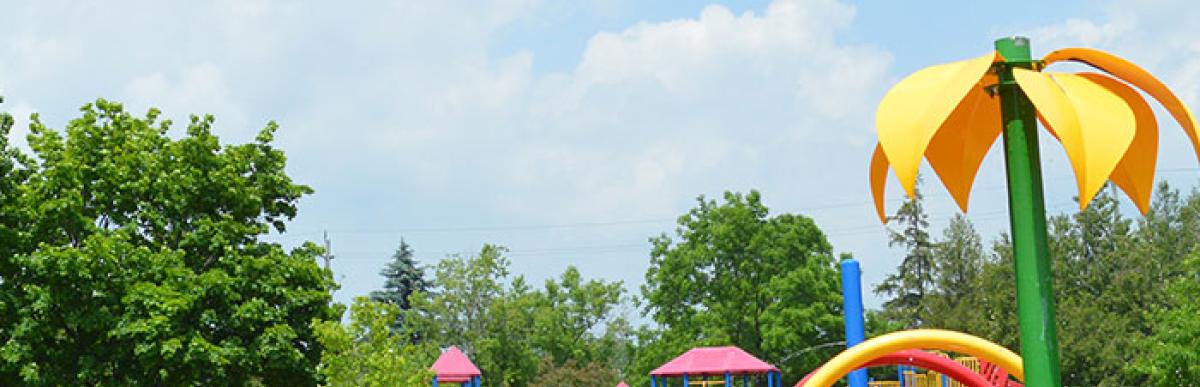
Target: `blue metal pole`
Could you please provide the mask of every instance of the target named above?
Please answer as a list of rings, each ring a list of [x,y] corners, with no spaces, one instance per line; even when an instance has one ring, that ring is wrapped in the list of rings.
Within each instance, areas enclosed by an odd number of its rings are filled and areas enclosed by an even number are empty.
[[[743,375],[743,387],[749,387],[749,375]]]
[[[687,374],[683,374],[682,378],[683,382],[683,386],[686,387],[689,385],[689,379]]]
[[[865,335],[861,280],[862,275],[859,263],[853,259],[846,259],[841,262],[844,318],[846,345],[848,349],[864,341]],[[849,374],[848,387],[867,387],[867,372],[863,369],[853,371]]]
[[[655,376],[651,376],[650,379],[651,383],[651,387],[657,387],[656,377]]]
[[[732,385],[732,376],[728,371],[725,375],[725,386],[728,387]]]
[[[433,379],[432,386],[434,387],[438,387],[438,383],[436,375]]]

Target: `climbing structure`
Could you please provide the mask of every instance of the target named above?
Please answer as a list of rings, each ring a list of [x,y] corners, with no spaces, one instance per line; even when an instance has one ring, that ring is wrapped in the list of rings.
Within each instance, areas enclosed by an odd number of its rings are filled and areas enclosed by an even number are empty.
[[[751,385],[750,378],[765,376],[769,387],[781,387],[780,370],[776,367],[759,359],[739,348],[731,346],[725,347],[708,347],[694,348],[654,370],[650,373],[652,387],[669,387],[671,379],[681,379],[683,387],[699,386],[703,387],[714,386],[736,386],[739,378],[743,387]]]

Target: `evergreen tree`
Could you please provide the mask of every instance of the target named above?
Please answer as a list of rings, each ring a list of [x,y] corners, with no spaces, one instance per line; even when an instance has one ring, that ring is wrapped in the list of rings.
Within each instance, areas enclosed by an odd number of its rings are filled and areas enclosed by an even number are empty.
[[[927,327],[946,328],[974,333],[982,323],[983,316],[974,312],[981,297],[977,284],[983,272],[986,259],[981,238],[969,220],[963,214],[957,214],[944,230],[942,239],[934,244],[934,262],[936,270],[932,292],[923,301],[923,309],[928,312],[923,325]]]
[[[883,304],[887,317],[911,327],[920,326],[927,313],[923,306],[923,301],[934,285],[935,272],[934,247],[928,232],[929,224],[928,217],[923,208],[923,196],[919,190],[914,190],[914,196],[909,198],[896,213],[888,218],[889,224],[900,226],[899,232],[889,228],[889,247],[901,246],[906,250],[906,254],[894,273],[890,275],[874,289],[875,293],[892,297]]]
[[[414,258],[411,246],[402,239],[399,246],[392,256],[392,260],[378,273],[385,278],[384,290],[371,292],[370,297],[372,301],[388,303],[398,306],[402,310],[411,310],[411,304],[409,298],[415,291],[424,291],[427,287],[427,282],[424,277],[424,270],[418,266]]]

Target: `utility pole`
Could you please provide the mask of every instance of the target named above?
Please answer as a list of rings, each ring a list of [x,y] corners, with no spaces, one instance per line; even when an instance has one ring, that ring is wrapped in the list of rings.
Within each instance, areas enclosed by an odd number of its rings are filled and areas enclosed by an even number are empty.
[[[322,257],[324,261],[324,268],[327,270],[332,271],[331,266],[331,261],[336,257],[332,254],[330,238],[329,240],[327,229],[323,233],[324,251]]]

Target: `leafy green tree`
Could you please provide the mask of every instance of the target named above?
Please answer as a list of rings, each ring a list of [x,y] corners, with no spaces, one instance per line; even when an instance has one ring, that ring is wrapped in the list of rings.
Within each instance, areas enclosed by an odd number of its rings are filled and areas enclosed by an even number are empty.
[[[677,337],[668,342],[698,345],[717,343],[735,345],[780,367],[786,377],[797,379],[835,353],[836,349],[807,351],[811,347],[843,340],[840,281],[831,247],[824,235],[810,218],[792,214],[771,216],[757,191],[747,194],[725,193],[723,204],[700,196],[697,207],[680,217],[674,239],[664,234],[652,239],[651,262],[642,291],[646,313],[665,329],[667,337]],[[645,361],[665,361],[670,357]],[[656,351],[659,356],[668,352]]]
[[[531,383],[529,387],[558,387],[562,386],[581,387],[611,387],[616,385],[620,380],[618,371],[601,363],[589,363],[582,366],[572,359],[557,365],[551,358],[547,358],[542,364],[537,378]]]
[[[286,156],[271,145],[277,126],[270,122],[253,143],[223,146],[211,130],[213,117],[193,117],[179,140],[166,136],[171,122],[159,120],[157,109],[140,118],[125,112],[120,104],[99,100],[82,108],[82,117],[70,121],[62,133],[48,128],[34,115],[28,141],[34,157],[25,157],[4,143],[0,174],[0,239],[0,367],[0,385],[314,385],[318,380],[316,369],[322,349],[311,328],[314,321],[336,320],[341,311],[331,306],[331,276],[314,262],[321,249],[310,243],[287,253],[280,245],[258,240],[272,229],[285,232],[285,222],[296,215],[296,201],[313,190],[293,183],[285,172]],[[6,133],[12,118],[0,119]]]
[[[887,316],[903,323],[910,328],[920,326],[929,313],[924,304],[926,296],[935,285],[936,265],[934,258],[934,245],[930,237],[928,216],[923,209],[923,197],[920,190],[914,190],[914,196],[905,201],[895,214],[888,218],[889,224],[900,226],[899,232],[889,228],[889,247],[901,246],[907,252],[894,273],[889,275],[874,289],[875,293],[889,297],[883,306]]]
[[[509,277],[507,260],[502,247],[487,245],[474,257],[449,257],[436,266],[434,279],[428,292],[415,292],[411,298],[414,307],[410,314],[411,326],[427,341],[439,346],[459,345],[493,383],[506,386],[527,386],[544,370],[557,369],[568,361],[586,365],[594,363],[607,369],[618,369],[628,358],[631,329],[626,321],[613,315],[622,300],[622,283],[583,279],[577,269],[570,267],[558,279],[546,281],[544,290],[532,289],[521,276]],[[554,367],[538,367],[547,361]]]
[[[471,257],[453,256],[443,260],[436,265],[432,287],[426,292],[419,291],[410,296],[414,313],[409,313],[407,319],[413,319],[413,328],[422,336],[442,346],[456,345],[467,354],[476,353],[476,343],[489,335],[488,326],[489,311],[495,301],[503,297],[505,290],[504,283],[509,275],[507,258],[503,256],[505,248],[486,244],[477,255]]]
[[[624,290],[622,282],[607,283],[599,280],[584,281],[576,267],[569,267],[561,276],[558,281],[548,280],[545,284],[545,304],[535,315],[536,334],[534,338],[534,343],[543,355],[552,358],[558,366],[569,360],[582,364],[605,361],[604,357],[611,354],[601,352],[606,347],[598,345],[599,338],[592,334],[604,326],[621,300]]]
[[[423,387],[431,385],[433,374],[428,369],[435,359],[436,350],[424,345],[413,344],[406,335],[393,332],[392,325],[402,310],[395,304],[373,301],[359,296],[350,309],[351,322],[348,326],[336,321],[324,321],[315,323],[316,337],[326,350],[318,369],[328,387],[369,387],[378,386]]]
[[[1157,308],[1148,313],[1153,323],[1152,333],[1140,340],[1139,345],[1147,354],[1138,359],[1132,371],[1147,376],[1150,384],[1158,386],[1200,386],[1200,317],[1200,273],[1200,257],[1194,256],[1183,265],[1187,274],[1171,283],[1166,292],[1167,301],[1165,306]]]
[[[426,290],[427,284],[424,275],[424,270],[418,266],[414,258],[411,246],[402,239],[399,246],[392,256],[392,260],[379,272],[385,279],[384,290],[371,292],[370,297],[373,301],[389,303],[397,306],[402,310],[411,310],[411,304],[409,298],[414,292]],[[403,330],[403,314],[394,314],[396,320],[393,324],[393,329],[397,331]]]
[[[536,375],[540,358],[534,353],[532,342],[534,327],[534,310],[543,303],[539,294],[530,290],[522,277],[512,278],[509,286],[504,286],[509,280],[509,261],[504,256],[505,248],[486,244],[477,255],[468,257],[456,256],[448,258],[438,263],[429,293],[417,292],[410,297],[414,309],[407,319],[422,338],[439,347],[459,346],[475,363],[492,383],[507,386],[526,386]]]

